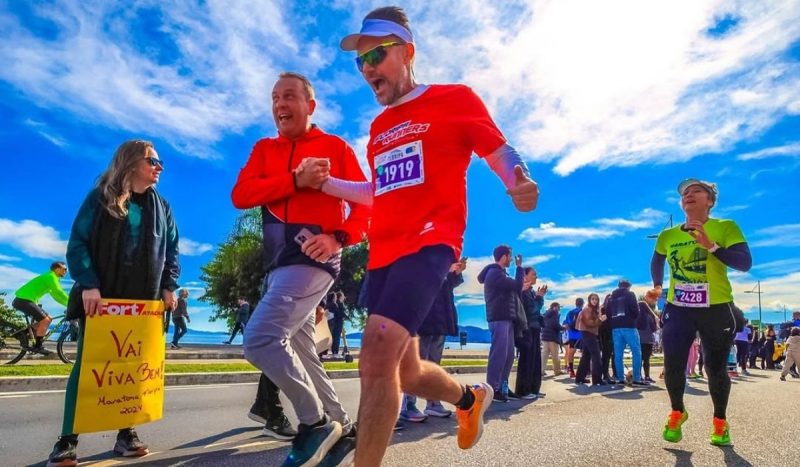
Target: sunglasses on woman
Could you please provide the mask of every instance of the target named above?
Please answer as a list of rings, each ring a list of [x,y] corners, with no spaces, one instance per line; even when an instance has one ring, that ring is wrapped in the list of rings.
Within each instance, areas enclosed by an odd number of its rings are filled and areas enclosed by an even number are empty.
[[[363,71],[364,64],[367,64],[373,67],[377,66],[384,61],[388,53],[386,49],[390,47],[404,44],[401,42],[385,42],[356,57],[356,64],[359,71]]]
[[[143,158],[148,162],[151,167],[155,167],[158,166],[162,168],[163,169],[164,168],[163,161],[157,158],[149,157]]]

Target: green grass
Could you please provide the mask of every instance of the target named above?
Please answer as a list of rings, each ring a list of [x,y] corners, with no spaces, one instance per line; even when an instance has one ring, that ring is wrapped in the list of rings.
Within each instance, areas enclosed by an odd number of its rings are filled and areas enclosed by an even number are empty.
[[[242,372],[258,370],[247,362],[236,363],[166,363],[166,374],[195,373]],[[73,365],[59,364],[53,364],[31,365],[19,364],[15,365],[0,365],[0,377],[58,376],[68,376]],[[486,366],[488,360],[478,359],[446,359],[442,361],[442,366]],[[357,362],[324,362],[324,366],[328,371],[347,370],[357,370]],[[663,358],[651,358],[651,366],[663,366]],[[626,363],[630,365],[630,359],[625,359]],[[549,370],[553,368],[548,365]]]
[[[258,371],[255,367],[245,361],[241,363],[188,363],[184,364],[166,363],[166,374],[193,373],[244,372],[249,371]],[[68,376],[73,365],[59,364],[53,364],[31,365],[19,364],[15,365],[0,365],[0,377],[58,376]],[[476,359],[455,360],[446,359],[442,361],[442,366],[486,366],[487,360]],[[354,370],[358,368],[357,362],[324,362],[325,369],[330,371],[343,370]]]

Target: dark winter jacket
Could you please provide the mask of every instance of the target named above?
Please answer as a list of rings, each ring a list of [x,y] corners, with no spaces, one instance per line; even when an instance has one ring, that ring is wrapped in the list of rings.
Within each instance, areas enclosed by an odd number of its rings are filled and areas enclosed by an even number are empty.
[[[117,219],[111,216],[103,206],[100,191],[96,188],[89,193],[80,208],[73,223],[66,253],[67,264],[75,284],[70,292],[67,314],[69,318],[77,318],[83,315],[82,290],[98,288],[102,297],[112,298],[157,300],[163,290],[175,291],[178,287],[177,280],[180,272],[178,246],[179,240],[177,228],[169,205],[153,187],[140,194],[133,194],[129,201],[129,215],[124,219]],[[141,218],[138,225],[134,226],[133,210],[139,210]]]
[[[560,342],[560,334],[562,330],[562,327],[560,323],[560,314],[558,310],[548,310],[543,317],[543,321],[541,339],[542,341],[553,342]]]
[[[658,329],[655,314],[646,303],[640,300],[639,305],[639,315],[637,321],[637,327],[639,334],[641,344],[656,344],[655,333]]]
[[[418,335],[435,335],[458,336],[458,319],[457,312],[454,300],[454,289],[464,282],[463,275],[449,272],[435,301],[428,315],[423,323],[418,330]]]
[[[618,288],[613,291],[609,301],[607,314],[610,317],[612,329],[627,328],[636,328],[636,325],[639,313],[639,306],[635,294],[628,288]]]
[[[516,268],[516,273],[515,278],[511,278],[507,273],[505,269],[494,262],[484,268],[478,276],[478,282],[484,285],[484,296],[486,304],[486,312],[487,322],[502,321],[514,321],[516,313],[517,300],[522,289],[524,276],[524,269],[520,267]]]
[[[239,306],[236,312],[236,322],[240,324],[245,324],[248,322],[250,315],[250,304],[246,302]]]
[[[543,319],[541,312],[544,302],[543,297],[539,296],[531,289],[521,292],[521,297],[529,328],[537,332],[541,330]]]

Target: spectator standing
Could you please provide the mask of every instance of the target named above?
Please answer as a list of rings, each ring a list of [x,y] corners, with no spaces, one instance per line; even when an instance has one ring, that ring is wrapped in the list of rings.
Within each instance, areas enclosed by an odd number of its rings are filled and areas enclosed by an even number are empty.
[[[560,304],[557,302],[552,302],[544,316],[541,333],[541,337],[543,345],[542,356],[542,370],[543,376],[546,372],[548,358],[552,358],[554,376],[561,376],[559,349],[561,331],[564,329],[560,323]]]
[[[623,363],[624,348],[630,347],[632,355],[632,384],[640,386],[649,385],[641,379],[641,351],[639,335],[636,327],[639,311],[639,307],[635,295],[630,289],[631,284],[627,279],[621,279],[617,288],[612,292],[609,307],[614,347],[614,365],[618,380],[624,382],[625,375]]]
[[[600,311],[599,295],[593,293],[588,296],[588,305],[579,313],[574,322],[576,328],[581,334],[580,339],[582,343],[581,349],[582,353],[575,379],[576,384],[583,384],[587,382],[586,377],[591,367],[592,386],[599,386],[604,384],[602,378],[602,366],[598,338],[600,325],[606,318]]]
[[[344,293],[340,291],[335,296],[336,299],[334,304],[331,308],[334,314],[333,320],[329,324],[332,336],[332,344],[331,351],[332,355],[338,355],[341,339],[341,335],[344,328],[344,322],[348,316],[346,308],[345,297]]]
[[[639,334],[642,351],[642,363],[644,375],[644,380],[650,383],[654,383],[656,381],[650,377],[650,361],[656,341],[655,335],[658,329],[658,324],[659,316],[656,307],[658,296],[658,292],[654,290],[650,290],[645,295],[643,300],[639,302],[639,316],[637,320],[637,329]]]
[[[187,333],[187,323],[191,322],[188,312],[188,305],[187,301],[189,294],[187,289],[181,289],[175,310],[172,315],[172,319],[174,327],[173,338],[171,344],[171,349],[180,349],[179,340]]]
[[[776,333],[772,324],[768,324],[763,336],[762,357],[762,368],[766,367],[766,369],[773,370],[775,369],[775,365],[773,357],[775,346]]]
[[[98,343],[84,340],[85,318],[100,313],[103,298],[151,300],[163,300],[166,310],[173,310],[176,305],[175,292],[180,271],[179,260],[179,234],[169,203],[154,189],[165,167],[151,142],[140,140],[129,140],[118,147],[107,169],[99,178],[96,186],[87,196],[80,208],[73,223],[66,254],[67,263],[75,283],[71,289],[66,314],[70,319],[81,319],[77,358],[67,383],[62,434],[49,457],[48,466],[77,465],[77,452],[78,434],[72,432],[78,394],[78,383],[85,346],[92,346]],[[147,445],[142,442],[133,428],[122,428],[117,434],[113,452],[125,457],[141,457],[149,452]]]
[[[604,381],[609,384],[613,384],[617,376],[613,369],[611,362],[613,354],[613,339],[611,325],[611,320],[609,319],[608,306],[610,302],[611,294],[607,294],[604,299],[601,308],[601,314],[607,317],[601,324],[599,334],[599,340],[601,351],[602,373]],[[614,377],[610,376],[613,371]]]
[[[747,369],[749,350],[752,330],[747,321],[743,329],[735,335],[735,343],[737,351],[737,364],[741,367],[743,375],[750,375]]]
[[[519,352],[515,389],[515,393],[524,399],[535,399],[545,395],[540,392],[542,377],[541,336],[541,327],[542,319],[541,310],[547,290],[547,285],[540,287],[534,292],[533,288],[537,280],[537,271],[532,267],[524,267],[523,289],[521,293],[521,301],[526,314],[527,328],[523,331],[521,336],[516,338],[516,345]]]
[[[575,378],[576,375],[574,369],[574,357],[579,340],[581,339],[582,333],[577,329],[576,324],[577,317],[584,307],[584,299],[579,297],[575,301],[575,308],[569,311],[566,316],[564,323],[567,333],[567,338],[565,354],[565,366],[568,371],[571,378]]]
[[[487,382],[494,390],[494,400],[501,402],[506,402],[510,399],[518,399],[517,395],[508,389],[508,382],[514,358],[514,323],[519,299],[519,295],[523,285],[523,275],[522,260],[521,256],[517,256],[515,260],[516,271],[515,278],[510,277],[506,270],[510,266],[512,259],[512,249],[506,245],[499,245],[492,251],[495,262],[486,266],[478,275],[478,280],[484,287],[484,294],[486,305],[486,316],[491,334],[491,341],[487,371]]]

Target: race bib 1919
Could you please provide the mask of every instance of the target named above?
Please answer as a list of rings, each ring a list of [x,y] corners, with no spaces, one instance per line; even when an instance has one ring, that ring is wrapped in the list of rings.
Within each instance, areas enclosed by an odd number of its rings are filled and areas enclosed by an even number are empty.
[[[376,181],[375,196],[379,196],[387,192],[424,183],[423,153],[421,141],[414,141],[407,144],[396,147],[386,152],[377,155],[374,160],[376,175]]]
[[[674,304],[679,306],[700,308],[709,307],[709,292],[707,283],[701,283],[699,284],[676,284],[674,287]]]

